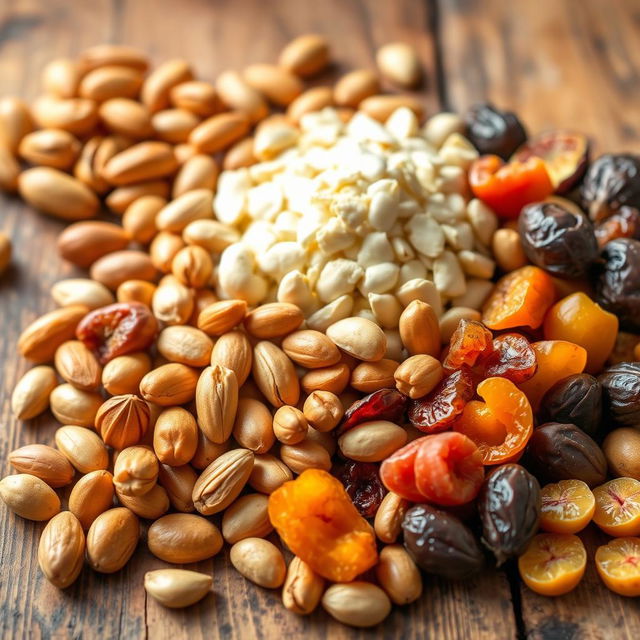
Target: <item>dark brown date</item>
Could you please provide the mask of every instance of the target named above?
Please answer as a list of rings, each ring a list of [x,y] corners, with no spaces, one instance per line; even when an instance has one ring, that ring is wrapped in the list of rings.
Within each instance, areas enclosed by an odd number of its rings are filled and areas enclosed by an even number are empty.
[[[497,468],[486,477],[480,492],[478,502],[478,509],[482,525],[482,541],[495,555],[498,566],[511,557],[517,556],[524,552],[531,539],[537,532],[540,518],[541,495],[539,482],[525,468],[518,464],[506,464]]]
[[[546,393],[542,400],[538,416],[541,423],[554,422],[575,424],[592,438],[598,438],[602,419],[602,388],[597,379],[590,375],[582,373],[569,376],[554,384]]]
[[[567,479],[576,479],[584,481],[590,488],[603,483],[606,479],[607,465],[604,454],[596,442],[574,424],[552,423],[542,425],[534,430],[522,460],[524,466],[544,484]]]
[[[455,516],[427,505],[416,505],[407,511],[402,526],[404,533],[404,545],[419,567],[426,572],[454,580],[466,579],[482,569],[484,562],[483,553],[471,530]]]
[[[506,160],[519,147],[526,141],[527,135],[524,127],[514,112],[500,110],[490,103],[481,103],[472,106],[466,115],[467,136],[481,154],[495,154]]]
[[[610,367],[601,374],[598,379],[603,389],[603,404],[607,413],[617,425],[640,427],[640,362],[621,362]]]

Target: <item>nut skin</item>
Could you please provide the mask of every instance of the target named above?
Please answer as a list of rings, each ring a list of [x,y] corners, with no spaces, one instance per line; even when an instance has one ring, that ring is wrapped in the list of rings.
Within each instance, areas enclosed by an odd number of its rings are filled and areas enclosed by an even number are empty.
[[[105,470],[98,470],[89,473],[80,478],[71,491],[69,498],[69,510],[77,517],[85,531],[89,529],[91,525],[98,516],[113,506],[113,498],[115,494],[112,474]]]
[[[126,394],[109,398],[99,409],[95,419],[95,426],[106,444],[118,450],[137,444],[147,431],[150,419],[150,410],[147,402],[132,394]]]
[[[199,601],[209,593],[213,581],[211,576],[196,572],[180,569],[161,569],[145,573],[144,584],[146,592],[163,605],[170,608],[181,608],[189,606]]]
[[[43,529],[38,548],[38,563],[46,578],[56,587],[63,589],[71,585],[77,578],[83,566],[85,547],[85,536],[79,521],[70,511],[64,511],[53,517]]]
[[[123,507],[117,507],[106,511],[99,515],[92,523],[87,534],[87,558],[90,565],[94,570],[103,573],[114,573],[126,565],[136,548],[140,535],[140,527],[138,519],[130,510]]]
[[[10,510],[20,517],[30,520],[39,521],[49,520],[60,512],[60,499],[53,489],[41,479],[29,474],[17,474],[8,476],[0,481],[0,496]]]
[[[380,623],[391,612],[391,602],[383,590],[372,583],[360,581],[355,581],[348,583],[331,585],[325,592],[322,598],[322,604],[325,610],[339,622],[356,627],[372,627]]]
[[[396,544],[385,546],[380,552],[378,565],[376,567],[376,575],[379,582],[393,603],[400,605],[408,604],[418,599],[422,593],[422,580],[419,570],[409,554],[402,545]]]

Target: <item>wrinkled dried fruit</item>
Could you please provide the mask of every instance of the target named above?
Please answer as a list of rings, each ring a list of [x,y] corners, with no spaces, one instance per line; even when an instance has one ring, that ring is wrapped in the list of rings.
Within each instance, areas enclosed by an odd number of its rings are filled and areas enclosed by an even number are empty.
[[[517,384],[529,379],[535,374],[537,367],[536,355],[528,340],[522,335],[515,333],[498,335],[493,341],[493,349],[482,361],[485,377],[503,377]]]
[[[447,370],[454,370],[462,368],[464,366],[473,367],[480,358],[488,355],[492,348],[493,335],[482,323],[472,320],[461,319],[450,340],[450,345],[449,350],[443,362],[443,367]]]
[[[307,469],[295,480],[285,483],[271,494],[268,508],[270,520],[289,549],[323,577],[336,582],[349,582],[361,573],[375,565],[378,559],[373,529],[358,512],[340,482],[328,473],[318,469]]]
[[[599,377],[598,381],[602,386],[604,414],[608,416],[617,424],[623,426],[640,426],[640,362],[623,362],[607,368]]]
[[[502,111],[489,103],[480,103],[471,107],[467,113],[465,119],[467,127],[467,137],[481,154],[495,154],[506,160],[521,145],[526,141],[527,135],[524,127],[515,113],[508,111]]]
[[[397,423],[401,423],[403,414],[408,400],[407,396],[394,389],[389,388],[376,391],[355,402],[351,406],[345,413],[343,421],[339,428],[338,433],[341,434],[361,423],[376,420],[385,420]]]
[[[374,517],[384,497],[387,492],[380,479],[379,472],[379,465],[367,462],[359,462],[351,460],[346,460],[335,463],[332,469],[332,473],[343,485],[347,493],[358,510],[363,517]]]
[[[77,338],[83,342],[89,349],[95,351],[101,363],[105,364],[117,356],[146,349],[152,342],[157,331],[157,321],[147,306],[139,302],[115,303],[92,311],[80,321],[76,331]]]
[[[443,379],[441,383],[429,394],[425,397],[417,400],[413,400],[409,402],[408,416],[411,424],[423,432],[432,434],[448,429],[464,409],[467,402],[473,397],[475,390],[475,384],[471,372],[467,369],[460,369]]]
[[[519,464],[506,464],[497,468],[486,478],[479,495],[478,508],[482,524],[482,538],[487,547],[493,552],[499,565],[509,558],[523,553],[538,529],[540,517],[540,487],[538,481]]]
[[[610,241],[620,238],[631,238],[636,240],[640,240],[640,209],[625,206],[620,208],[617,212],[608,218],[595,225],[595,233],[598,244],[601,249]]]
[[[484,563],[484,556],[472,532],[456,516],[424,504],[415,506],[408,510],[402,525],[404,533],[404,545],[418,566],[426,572],[454,580],[465,580],[480,571]]]

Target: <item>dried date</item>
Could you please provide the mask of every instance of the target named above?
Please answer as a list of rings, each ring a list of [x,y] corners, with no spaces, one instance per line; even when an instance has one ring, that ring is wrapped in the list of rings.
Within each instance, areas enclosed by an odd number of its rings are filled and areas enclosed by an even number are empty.
[[[480,103],[471,107],[466,115],[467,136],[481,154],[494,154],[499,156],[506,161],[516,149],[526,142],[527,136],[524,126],[513,112],[500,110],[490,103]]]
[[[608,368],[598,378],[603,390],[603,404],[607,413],[617,425],[640,427],[640,362],[622,362]]]
[[[372,463],[358,462],[350,460],[336,462],[331,473],[343,484],[347,493],[362,516],[367,518],[374,517],[387,491],[380,480],[379,471],[379,465]]]

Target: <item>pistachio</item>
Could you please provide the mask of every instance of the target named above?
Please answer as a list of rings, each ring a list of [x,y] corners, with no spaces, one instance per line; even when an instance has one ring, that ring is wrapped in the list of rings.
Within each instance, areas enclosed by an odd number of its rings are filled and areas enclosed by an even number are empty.
[[[48,580],[58,588],[63,589],[71,585],[77,578],[83,566],[85,547],[85,535],[78,520],[70,511],[64,511],[53,517],[46,525],[41,535],[38,550],[38,561],[40,568]]]
[[[117,507],[106,511],[97,516],[91,525],[87,534],[86,544],[88,562],[94,570],[103,573],[113,573],[121,569],[130,559],[138,543],[140,535],[140,527],[138,519],[134,513],[125,507]]]
[[[208,594],[212,585],[212,577],[198,572],[180,569],[161,569],[145,573],[144,584],[146,592],[163,605],[170,608],[180,608],[189,606],[196,603]]]
[[[54,490],[43,480],[33,475],[23,473],[4,477],[0,482],[0,496],[9,509],[22,518],[37,521],[44,521],[50,519],[60,512],[60,499]]]

